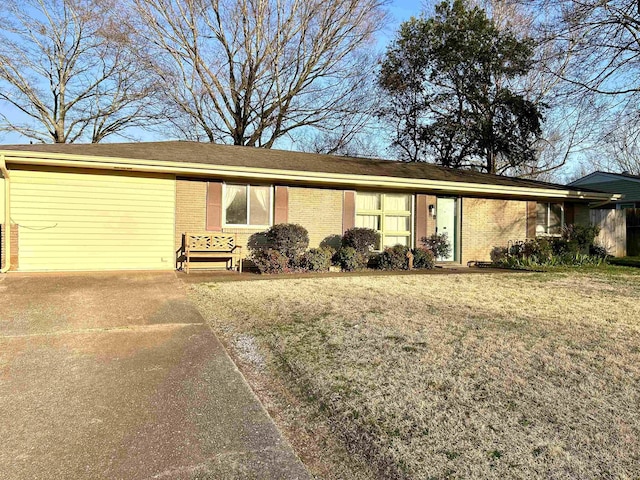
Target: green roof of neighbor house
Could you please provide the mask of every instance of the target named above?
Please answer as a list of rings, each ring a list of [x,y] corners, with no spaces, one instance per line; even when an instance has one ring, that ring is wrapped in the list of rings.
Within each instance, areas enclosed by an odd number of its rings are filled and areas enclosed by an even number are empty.
[[[548,189],[567,190],[568,186],[538,181],[494,175],[465,170],[451,169],[427,163],[410,163],[386,160],[349,157],[237,146],[181,141],[159,142],[78,144],[0,145],[0,151],[14,151],[54,153],[61,154],[120,158],[156,161],[274,169],[335,174],[345,174],[433,180]],[[596,192],[593,188],[584,190]]]
[[[618,203],[635,202],[640,201],[640,176],[634,175],[627,173],[617,173],[596,171],[569,184],[571,186],[586,186],[593,189],[605,192],[622,194],[623,198],[617,201]]]

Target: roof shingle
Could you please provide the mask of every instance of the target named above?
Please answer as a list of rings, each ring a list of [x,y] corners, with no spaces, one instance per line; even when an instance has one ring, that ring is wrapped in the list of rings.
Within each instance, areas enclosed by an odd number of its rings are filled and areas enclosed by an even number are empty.
[[[143,160],[277,169],[335,174],[348,174],[472,183],[494,185],[565,190],[571,187],[557,184],[488,174],[465,170],[451,169],[427,163],[410,163],[388,160],[347,157],[248,147],[181,141],[159,142],[76,144],[42,144],[20,145],[0,145],[0,150],[23,151],[121,158]]]

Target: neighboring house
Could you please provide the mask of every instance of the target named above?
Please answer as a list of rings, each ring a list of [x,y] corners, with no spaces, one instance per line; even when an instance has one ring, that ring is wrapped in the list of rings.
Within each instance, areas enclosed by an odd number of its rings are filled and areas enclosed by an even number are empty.
[[[447,232],[453,247],[451,256],[444,260],[458,264],[489,260],[492,248],[540,234],[558,234],[563,223],[588,223],[589,204],[616,201],[618,196],[586,189],[444,168],[424,163],[406,163],[187,142],[115,144],[63,144],[0,146],[0,167],[4,178],[0,220],[3,224],[2,256],[9,250],[10,268],[21,271],[105,270],[136,269],[174,270],[184,232],[220,231],[237,234],[243,245],[252,233],[262,231],[276,223],[296,223],[308,228],[311,247],[354,226],[372,227],[381,233],[382,247],[397,244],[418,245],[421,238],[437,232]]]
[[[631,208],[640,208],[640,176],[634,175],[627,173],[615,173],[597,171],[568,184],[573,187],[584,187],[605,192],[622,194],[622,198],[611,202],[607,205],[598,208],[608,208],[624,209]]]

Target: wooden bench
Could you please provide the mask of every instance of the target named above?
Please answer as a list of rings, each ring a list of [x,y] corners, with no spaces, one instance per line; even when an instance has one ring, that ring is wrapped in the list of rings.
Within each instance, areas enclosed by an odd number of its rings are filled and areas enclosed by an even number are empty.
[[[237,236],[233,234],[213,233],[209,233],[195,234],[185,233],[185,257],[186,261],[185,270],[188,275],[190,269],[209,268],[208,264],[204,266],[197,264],[201,262],[192,262],[193,259],[225,259],[231,262],[231,268],[233,268],[233,260],[237,260],[238,272],[242,273],[242,247],[237,245]]]

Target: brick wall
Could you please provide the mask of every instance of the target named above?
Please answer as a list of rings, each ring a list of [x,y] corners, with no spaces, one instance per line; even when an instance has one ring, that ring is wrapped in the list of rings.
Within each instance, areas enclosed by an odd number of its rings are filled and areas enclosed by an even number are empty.
[[[431,216],[428,210],[429,205],[433,205],[436,206],[437,202],[437,197],[432,195],[427,195],[427,237],[428,237],[436,233],[436,218]],[[420,240],[422,239],[418,238],[416,240],[416,245],[419,246],[421,245]]]
[[[206,230],[206,181],[194,180],[177,179],[176,184],[176,218],[175,225],[176,233],[175,238],[176,246],[176,251],[180,248],[183,240],[182,235],[188,232],[202,232]]]
[[[289,187],[289,223],[297,223],[308,229],[310,240],[310,247],[318,247],[321,241],[330,235],[342,235],[342,210],[343,192],[339,190],[312,188]]]
[[[470,261],[490,261],[490,251],[496,246],[506,246],[510,240],[526,240],[526,202],[522,201],[470,198],[462,198],[462,265]]]
[[[576,203],[574,206],[574,224],[586,225],[586,226],[590,225],[590,210],[588,204],[583,204]]]
[[[485,261],[490,260],[490,252],[494,246],[506,246],[509,240],[522,240],[526,238],[526,201],[467,198],[462,200],[462,229],[461,233],[462,265],[472,260]],[[308,230],[310,239],[310,247],[317,247],[323,239],[332,235],[342,235],[342,210],[343,192],[339,190],[299,187],[289,187],[289,195],[288,222],[300,224]],[[178,179],[176,186],[176,250],[180,248],[184,232],[206,231],[206,181]],[[238,233],[238,243],[245,248],[250,235],[264,229],[230,228],[223,228],[224,233]],[[427,235],[435,233],[435,219],[428,215],[427,222]],[[576,221],[586,213],[588,219],[588,209],[584,211],[576,208]],[[436,204],[436,196],[427,195],[427,205]],[[420,239],[416,239],[417,245]]]
[[[18,225],[12,223],[11,227],[10,238],[10,250],[11,270],[17,270],[18,268],[19,229]],[[5,239],[5,230],[6,226],[4,224],[0,226],[0,268],[4,267],[6,263]]]

